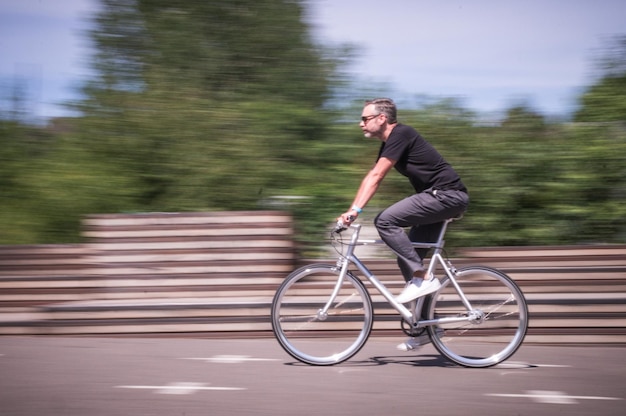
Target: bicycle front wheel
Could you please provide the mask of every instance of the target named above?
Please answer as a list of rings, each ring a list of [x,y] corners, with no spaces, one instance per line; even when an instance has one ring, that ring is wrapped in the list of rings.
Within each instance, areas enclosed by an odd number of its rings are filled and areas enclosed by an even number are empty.
[[[272,329],[278,341],[285,351],[298,360],[311,365],[333,365],[346,360],[358,352],[365,343],[371,331],[373,323],[373,313],[371,299],[362,282],[349,272],[345,276],[338,292],[326,312],[322,312],[330,300],[339,278],[340,270],[332,265],[315,264],[300,268],[289,275],[276,292],[271,306]]]
[[[443,280],[441,289],[431,297],[427,309],[427,319],[444,319],[440,324],[427,327],[433,344],[440,353],[457,364],[468,367],[487,367],[495,365],[511,357],[523,342],[528,326],[528,313],[527,304],[522,292],[514,281],[505,274],[495,269],[475,266],[459,269],[454,277],[472,307],[468,310],[457,290],[449,278]],[[445,319],[450,319],[446,324]]]

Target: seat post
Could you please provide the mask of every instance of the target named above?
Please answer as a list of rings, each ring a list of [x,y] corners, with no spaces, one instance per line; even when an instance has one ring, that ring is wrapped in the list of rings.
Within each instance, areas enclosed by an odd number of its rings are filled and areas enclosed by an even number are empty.
[[[448,219],[443,222],[437,241],[437,250],[442,249],[445,243],[444,237],[447,230],[448,224],[454,220],[455,219]]]

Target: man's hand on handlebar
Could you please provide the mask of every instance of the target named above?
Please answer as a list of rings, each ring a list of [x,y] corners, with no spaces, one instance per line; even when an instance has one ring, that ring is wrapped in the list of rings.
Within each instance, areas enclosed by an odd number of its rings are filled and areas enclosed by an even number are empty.
[[[351,223],[355,221],[357,217],[354,212],[355,211],[348,211],[340,216],[337,220],[337,221],[341,221],[344,225],[348,226],[352,224]]]
[[[343,231],[349,227],[356,219],[357,218],[352,211],[348,211],[340,216],[341,217],[337,218],[337,223],[334,232],[339,233]]]

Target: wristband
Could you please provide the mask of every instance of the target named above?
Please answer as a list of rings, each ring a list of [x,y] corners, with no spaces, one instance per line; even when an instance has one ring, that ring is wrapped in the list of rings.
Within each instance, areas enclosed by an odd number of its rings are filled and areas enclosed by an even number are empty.
[[[362,212],[362,209],[359,207],[355,205],[353,205],[351,209],[359,214]]]

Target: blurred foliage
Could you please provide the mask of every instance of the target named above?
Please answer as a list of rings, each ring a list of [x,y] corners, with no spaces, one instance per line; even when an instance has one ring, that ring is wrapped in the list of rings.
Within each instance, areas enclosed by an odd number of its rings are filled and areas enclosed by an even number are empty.
[[[72,242],[80,240],[80,220],[85,214],[121,212],[291,209],[297,221],[297,237],[307,251],[325,238],[329,224],[348,207],[366,170],[373,165],[380,143],[363,138],[357,124],[362,100],[342,109],[328,105],[336,91],[349,82],[341,72],[343,62],[349,61],[351,49],[327,50],[313,43],[303,18],[304,8],[302,2],[285,0],[190,1],[176,4],[159,0],[105,0],[91,37],[96,48],[93,65],[99,75],[84,87],[85,99],[73,105],[83,113],[81,118],[56,120],[44,129],[4,119],[0,124],[0,244]],[[499,125],[484,125],[475,114],[452,99],[430,101],[411,110],[399,109],[400,122],[415,126],[453,165],[469,188],[472,202],[464,219],[453,226],[448,237],[453,246],[524,245],[626,242],[625,174],[626,158],[626,95],[623,88],[626,72],[615,64],[626,48],[611,50],[610,70],[599,75],[597,82],[584,93],[574,122],[550,122],[530,108],[512,107]],[[412,191],[406,180],[394,172],[364,212],[365,220]]]
[[[606,46],[596,61],[598,77],[598,82],[589,87],[580,99],[581,106],[575,117],[575,121],[586,122],[619,122],[624,123],[626,119],[626,77],[626,35],[616,37],[608,41]]]

